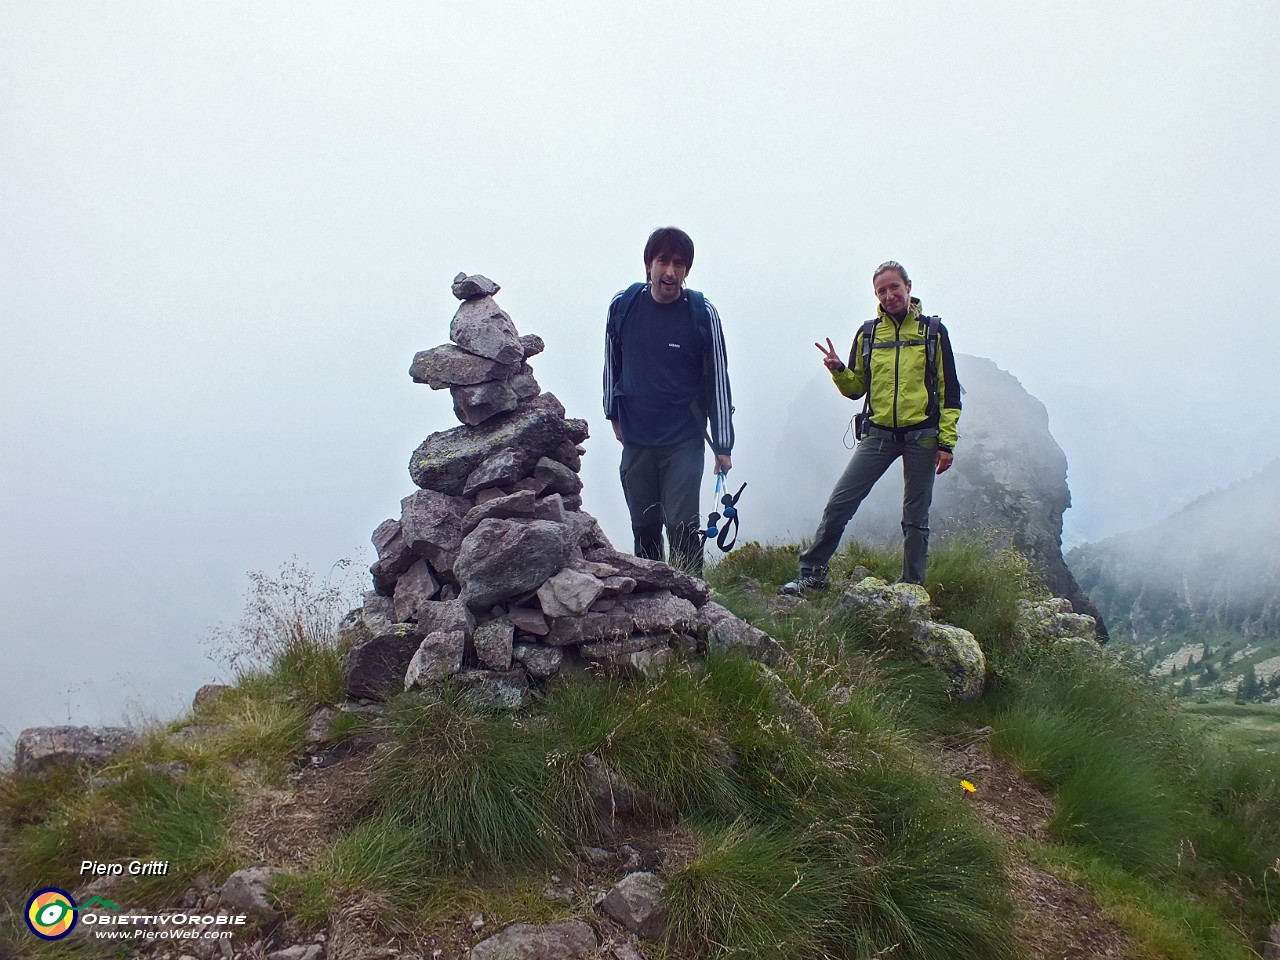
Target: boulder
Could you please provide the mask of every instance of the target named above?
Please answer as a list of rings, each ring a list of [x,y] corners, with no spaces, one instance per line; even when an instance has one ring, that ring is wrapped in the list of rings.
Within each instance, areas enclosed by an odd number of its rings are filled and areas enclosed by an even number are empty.
[[[513,659],[523,665],[528,675],[535,679],[545,679],[558,673],[564,661],[564,653],[562,649],[541,644],[515,644],[512,653]]]
[[[396,622],[405,622],[417,619],[420,608],[439,592],[440,586],[425,561],[418,560],[398,580],[395,587],[393,603],[394,618]]]
[[[985,657],[973,634],[963,628],[931,621],[919,621],[914,624],[912,632],[912,644],[921,661],[939,670],[947,679],[947,693],[952,700],[974,701],[982,696],[985,680]]]
[[[453,295],[460,300],[467,300],[496,295],[501,288],[497,283],[482,275],[469,275],[461,272],[455,276],[451,288]]]
[[[699,612],[707,631],[706,645],[709,650],[725,651],[738,650],[751,659],[760,661],[774,667],[790,668],[795,664],[788,652],[764,631],[737,617],[726,608],[716,602],[707,602]]]
[[[501,519],[524,518],[531,518],[536,516],[537,497],[530,491],[519,490],[512,494],[489,498],[471,509],[463,516],[461,523],[461,534],[466,537],[482,520],[492,517]],[[552,519],[546,517],[540,519]]]
[[[520,399],[510,383],[505,381],[491,381],[477,385],[452,387],[451,391],[454,413],[458,420],[464,424],[473,426],[478,425],[500,414],[515,410]]]
[[[585,613],[605,589],[603,583],[593,576],[565,567],[538,587],[537,596],[541,608],[546,615],[552,617],[563,617]]]
[[[455,572],[462,586],[461,599],[474,608],[485,609],[499,602],[537,588],[562,567],[568,559],[572,530],[568,526],[540,520],[509,520],[489,518],[483,521],[463,540],[455,566]]]
[[[626,639],[602,641],[580,645],[579,651],[584,659],[608,675],[624,675],[628,674],[651,675],[659,672],[673,660],[675,655],[669,644],[669,637],[660,635],[634,635]]]
[[[634,628],[634,618],[624,609],[619,608],[601,613],[590,612],[577,616],[550,618],[549,630],[545,638],[546,643],[555,646],[569,646],[609,640],[624,640],[630,637]]]
[[[651,593],[633,593],[622,599],[622,607],[632,617],[636,631],[643,633],[675,632],[696,633],[700,628],[705,628],[705,622],[698,617],[698,610],[690,601],[675,596],[668,590],[659,590]]]
[[[545,344],[542,338],[535,334],[526,334],[519,337],[525,352],[524,355],[526,360],[531,357],[539,354],[543,352],[545,348]]]
[[[514,627],[511,621],[505,618],[500,618],[483,623],[476,628],[472,640],[478,659],[483,667],[492,670],[507,670],[511,667],[514,635]]]
[[[927,592],[919,585],[903,583],[890,584],[878,578],[869,577],[848,586],[841,597],[829,608],[825,623],[844,618],[860,619],[869,618],[877,621],[896,620],[903,622],[914,622],[928,620],[931,602]]]
[[[655,874],[648,872],[635,872],[623,878],[605,897],[600,904],[600,909],[631,932],[646,939],[656,940],[666,931],[668,912],[661,899],[665,885]]]
[[[401,528],[405,543],[415,555],[428,561],[436,572],[450,578],[462,539],[461,522],[469,503],[436,491],[423,489],[404,498],[401,502],[402,511]]]
[[[581,490],[583,485],[581,479],[574,471],[564,464],[550,457],[544,456],[537,461],[533,474],[537,478],[547,481],[547,490],[567,496],[578,494]]]
[[[354,699],[380,700],[401,690],[408,667],[422,641],[423,635],[416,626],[408,624],[395,624],[390,632],[373,637],[351,649],[346,656],[347,694]]]
[[[377,591],[388,597],[393,594],[395,582],[418,558],[408,547],[404,540],[399,520],[388,519],[376,528],[371,538],[379,559],[369,568]]]
[[[524,358],[524,347],[509,315],[499,308],[490,294],[463,301],[451,321],[449,336],[451,341],[468,352],[504,363],[520,363]]]
[[[466,636],[459,630],[430,632],[426,635],[412,657],[404,673],[403,686],[405,690],[429,686],[452,676],[461,670],[466,643]]]
[[[510,379],[521,369],[518,363],[501,363],[463,350],[451,344],[447,344],[416,353],[409,372],[414,382],[424,383],[437,390],[453,387],[481,384],[489,381]]]
[[[547,619],[541,611],[536,609],[518,606],[510,606],[507,611],[506,617],[520,632],[537,636],[546,636],[550,629]]]
[[[514,710],[522,708],[528,704],[530,697],[527,674],[520,666],[506,670],[462,670],[452,677],[452,682],[466,700],[478,707],[488,710]]]
[[[58,766],[73,764],[98,765],[139,744],[138,735],[131,729],[123,727],[63,726],[27,728],[20,733],[15,745],[14,772],[21,775],[32,775],[41,773]]]
[[[1050,598],[1039,601],[1020,600],[1017,605],[1018,615],[1013,631],[1015,639],[1024,646],[1052,643],[1064,643],[1094,655],[1100,653],[1098,627],[1094,617],[1075,613],[1069,600],[1062,598]]]
[[[264,866],[255,866],[232,873],[217,891],[219,909],[228,912],[242,912],[256,919],[269,922],[279,919],[280,913],[272,906],[267,897],[267,889],[271,881],[282,870]]]
[[[469,951],[467,960],[590,960],[596,956],[598,941],[590,925],[580,920],[570,920],[542,926],[520,923],[511,925],[499,933],[480,942]]]

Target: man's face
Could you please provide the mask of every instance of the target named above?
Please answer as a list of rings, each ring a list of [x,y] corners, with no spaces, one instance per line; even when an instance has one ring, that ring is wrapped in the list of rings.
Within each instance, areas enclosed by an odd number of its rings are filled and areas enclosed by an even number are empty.
[[[654,300],[663,304],[675,302],[681,296],[684,283],[688,273],[688,264],[681,256],[671,253],[660,253],[650,262],[648,270],[648,278],[651,284],[651,294]]]
[[[875,294],[881,306],[887,314],[899,316],[905,314],[910,304],[911,282],[903,280],[897,270],[888,269],[875,278],[873,283]]]

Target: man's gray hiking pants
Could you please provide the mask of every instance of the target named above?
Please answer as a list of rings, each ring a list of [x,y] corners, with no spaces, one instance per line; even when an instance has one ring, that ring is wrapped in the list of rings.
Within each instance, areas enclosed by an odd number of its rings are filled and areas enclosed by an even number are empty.
[[[703,566],[703,547],[700,530],[699,494],[705,465],[703,438],[699,438],[682,443],[663,446],[624,444],[620,468],[620,476],[631,519],[636,556],[660,561],[664,559],[662,534],[665,526],[671,553],[670,563],[701,577]]]
[[[846,526],[872,488],[897,458],[903,458],[904,495],[901,527],[904,539],[903,582],[924,584],[927,560],[929,527],[928,520],[936,467],[937,437],[932,436],[904,441],[883,435],[869,435],[859,442],[845,470],[832,491],[811,545],[799,557],[800,574],[806,576],[825,570],[840,541]]]

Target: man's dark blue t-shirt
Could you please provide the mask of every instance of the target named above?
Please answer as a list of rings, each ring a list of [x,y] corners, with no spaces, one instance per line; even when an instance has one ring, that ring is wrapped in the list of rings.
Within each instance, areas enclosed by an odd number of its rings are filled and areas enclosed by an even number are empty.
[[[669,445],[703,437],[706,418],[701,406],[703,371],[700,342],[693,323],[691,307],[687,294],[670,304],[659,304],[646,289],[638,298],[621,331],[621,354],[622,358],[618,412],[622,435],[627,443],[654,446]]]

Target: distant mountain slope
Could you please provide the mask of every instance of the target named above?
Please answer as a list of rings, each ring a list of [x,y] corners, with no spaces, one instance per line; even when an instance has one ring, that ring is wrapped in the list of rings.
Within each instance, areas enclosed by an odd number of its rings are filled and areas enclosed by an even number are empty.
[[[1280,638],[1280,458],[1248,478],[1201,497],[1183,509],[1148,528],[1076,547],[1066,557],[1076,578],[1106,618],[1114,636],[1138,643],[1206,628],[1260,638]]]

